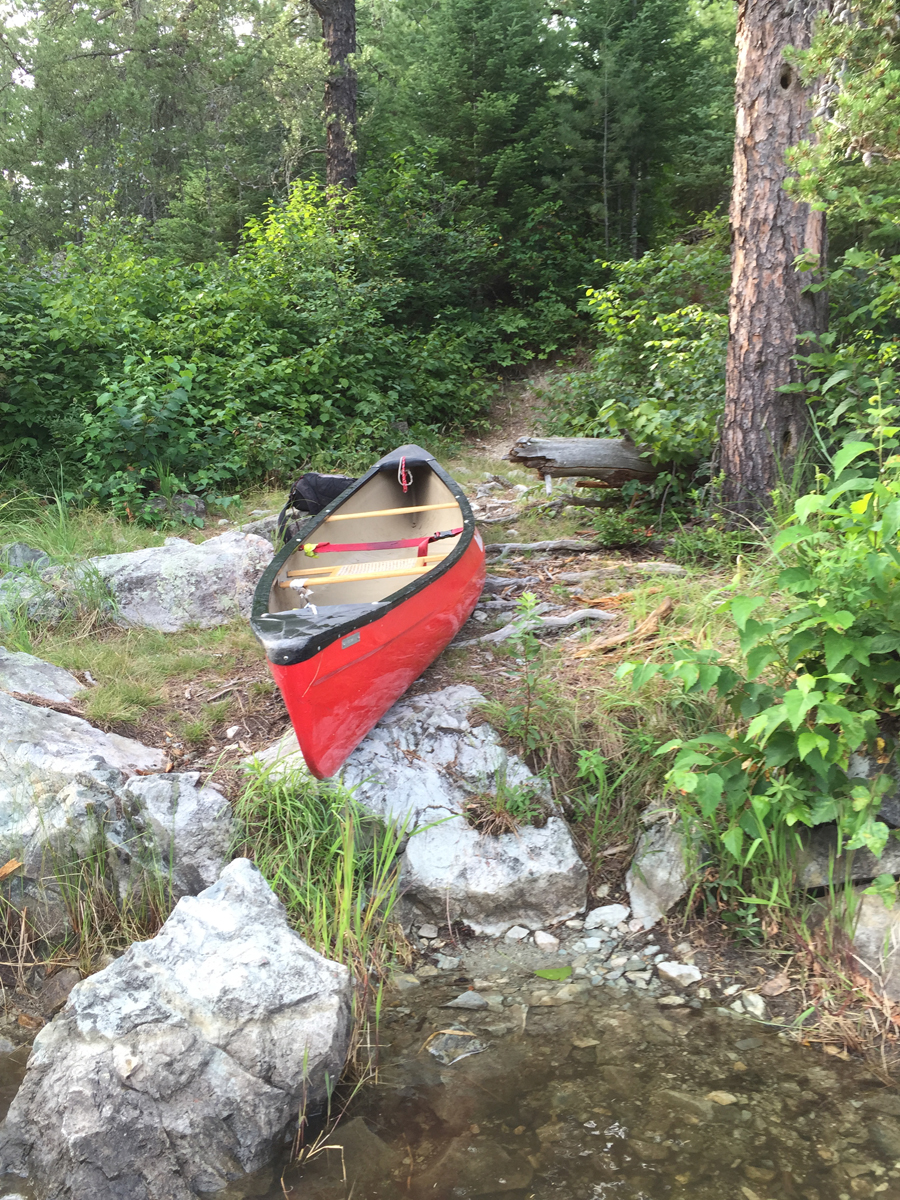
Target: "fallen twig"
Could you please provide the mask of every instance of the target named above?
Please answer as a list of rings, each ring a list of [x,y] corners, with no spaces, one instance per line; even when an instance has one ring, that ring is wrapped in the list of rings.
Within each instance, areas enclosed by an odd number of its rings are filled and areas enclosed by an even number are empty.
[[[506,578],[487,574],[484,585],[484,591],[488,593],[498,593],[510,588],[523,588],[527,586],[532,586],[540,582],[539,576],[534,575],[521,578]]]
[[[502,558],[513,552],[556,551],[565,551],[587,553],[595,553],[603,548],[602,543],[581,541],[573,539],[563,539],[528,543],[490,543],[485,546],[485,552],[492,555],[498,552]]]
[[[16,691],[8,691],[8,695],[15,699],[37,707],[47,708],[53,711],[85,720],[85,714],[82,710],[69,703],[63,702],[56,702],[32,693],[23,693]]]
[[[613,564],[581,571],[561,573],[556,578],[558,582],[575,583],[593,579],[601,579],[619,578],[624,574],[634,573],[641,574],[662,574],[680,576],[686,575],[685,567],[675,564],[652,561],[648,562],[623,562],[619,564]]]
[[[647,617],[632,630],[604,638],[597,639],[574,653],[573,657],[581,658],[619,646],[627,642],[634,642],[641,641],[657,633],[661,623],[674,611],[674,603],[669,596]]]
[[[451,643],[451,648],[459,649],[481,644],[498,644],[519,633],[529,633],[537,636],[569,628],[584,621],[599,620],[611,621],[616,619],[616,614],[591,608],[579,610],[564,617],[544,617],[537,621],[524,625],[518,621],[514,621],[491,633],[460,643]]]
[[[220,689],[209,695],[205,698],[204,702],[208,703],[219,698],[240,685],[251,681],[248,679],[235,679],[224,685]]]

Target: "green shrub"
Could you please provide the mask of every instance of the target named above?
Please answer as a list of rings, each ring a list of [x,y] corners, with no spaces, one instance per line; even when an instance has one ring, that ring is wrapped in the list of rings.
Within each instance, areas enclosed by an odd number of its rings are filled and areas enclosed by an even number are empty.
[[[694,245],[675,244],[626,262],[601,264],[613,275],[607,287],[587,289],[587,308],[595,323],[598,344],[590,370],[570,374],[546,396],[549,432],[589,437],[628,436],[642,447],[654,463],[695,464],[710,454],[716,437],[716,423],[724,405],[724,376],[727,335],[727,251],[719,224],[709,223],[711,236]]]
[[[640,686],[657,673],[681,685],[687,694],[717,693],[731,712],[734,728],[664,745],[657,753],[677,752],[667,782],[692,820],[703,826],[725,864],[738,871],[785,859],[800,827],[836,821],[840,839],[850,849],[864,847],[880,856],[890,832],[877,814],[890,780],[882,773],[867,781],[850,775],[850,755],[868,745],[886,762],[883,717],[895,717],[900,707],[900,553],[897,548],[900,510],[900,408],[873,406],[870,412],[873,440],[846,444],[834,458],[832,477],[821,476],[819,490],[797,499],[791,519],[773,541],[773,551],[787,560],[775,583],[785,600],[781,611],[767,618],[757,614],[766,602],[764,595],[736,594],[726,605],[738,630],[743,664],[739,670],[725,663],[716,650],[687,649],[668,666],[624,664],[620,671]]]
[[[64,255],[28,273],[6,259],[9,272],[0,297],[0,320],[6,336],[0,345],[0,456],[20,467],[55,452],[82,481],[83,492],[140,511],[140,499],[168,473],[193,490],[214,494],[271,470],[292,475],[303,461],[324,465],[356,455],[369,459],[396,443],[398,423],[422,438],[471,419],[484,404],[485,334],[426,311],[419,322],[410,322],[410,283],[395,275],[363,204],[329,199],[314,185],[297,185],[287,203],[248,225],[236,255],[189,268],[173,257],[147,255],[140,224],[116,223],[87,233],[81,245],[69,245]]]

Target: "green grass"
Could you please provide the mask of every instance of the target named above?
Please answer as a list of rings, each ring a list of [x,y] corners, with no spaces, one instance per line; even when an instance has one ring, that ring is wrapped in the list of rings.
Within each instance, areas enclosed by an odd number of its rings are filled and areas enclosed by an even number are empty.
[[[285,906],[292,923],[305,940],[320,952],[352,966],[363,988],[372,975],[385,975],[395,949],[403,943],[402,935],[391,919],[398,894],[399,853],[405,830],[383,825],[360,810],[349,791],[331,781],[321,782],[300,772],[279,774],[270,770],[252,772],[234,810],[241,829],[235,844],[236,852],[251,857]]]

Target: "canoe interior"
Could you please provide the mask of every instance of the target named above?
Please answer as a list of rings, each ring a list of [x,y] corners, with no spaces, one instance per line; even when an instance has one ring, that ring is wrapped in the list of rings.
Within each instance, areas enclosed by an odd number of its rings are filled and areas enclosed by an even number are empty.
[[[299,608],[371,603],[385,599],[417,578],[414,574],[388,575],[384,578],[365,578],[373,573],[418,568],[416,546],[383,550],[326,552],[311,558],[300,547],[284,561],[269,592],[268,611],[273,614]],[[324,521],[312,532],[304,535],[307,542],[351,543],[388,541],[424,537],[433,532],[462,527],[463,515],[455,496],[427,464],[418,463],[412,468],[413,482],[405,494],[398,479],[396,463],[378,473],[351,495],[333,516],[436,504],[452,505],[433,511]],[[322,568],[336,569],[352,564],[365,567],[339,581],[310,584],[310,580],[323,579]],[[459,535],[429,544],[429,556],[448,556],[459,543]],[[441,564],[439,557],[432,557],[422,570],[426,573]],[[303,581],[304,592],[283,585],[294,580]]]

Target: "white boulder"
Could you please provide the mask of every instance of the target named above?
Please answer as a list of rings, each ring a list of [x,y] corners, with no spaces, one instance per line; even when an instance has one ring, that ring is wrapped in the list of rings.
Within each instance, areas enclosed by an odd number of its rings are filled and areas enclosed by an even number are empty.
[[[181,538],[168,537],[163,546],[89,559],[82,570],[92,572],[107,585],[116,605],[118,619],[125,624],[156,629],[165,632],[176,632],[190,625],[207,628],[249,616],[255,586],[273,554],[272,544],[262,537],[233,530],[196,544]]]
[[[642,921],[642,929],[651,929],[684,895],[688,888],[688,874],[684,831],[680,821],[673,824],[662,821],[644,832],[639,839],[634,858],[627,874],[626,883],[634,921]]]
[[[215,885],[198,896],[182,899],[156,938],[135,944],[109,967],[74,987],[62,1012],[37,1036],[24,1079],[0,1133],[0,1161],[5,1172],[30,1176],[40,1194],[63,1200],[192,1200],[266,1164],[294,1123],[302,1101],[314,1112],[341,1074],[349,1041],[351,984],[348,969],[313,952],[288,925],[283,907],[248,859],[231,862]]]
[[[37,696],[43,699],[58,703],[70,702],[85,687],[70,672],[27,653],[10,651],[0,646],[0,690]]]
[[[349,757],[339,777],[368,813],[401,826],[409,837],[403,856],[401,878],[403,923],[447,922],[448,909],[452,920],[463,920],[479,933],[499,935],[517,922],[536,928],[564,920],[585,907],[587,871],[577,851],[568,828],[555,809],[545,782],[534,775],[522,760],[504,749],[496,732],[475,711],[485,698],[472,686],[460,685],[405,698],[395,704]],[[501,786],[509,792],[520,790],[538,798],[549,817],[542,826],[522,824],[514,833],[483,837],[461,815],[474,796],[495,793]],[[291,733],[248,760],[278,775],[289,770],[307,774],[295,735]]]
[[[16,858],[24,865],[3,883],[3,894],[18,907],[28,903],[30,917],[44,936],[55,936],[65,928],[67,917],[59,882],[75,861],[105,846],[109,865],[122,893],[142,885],[149,872],[162,878],[176,897],[198,891],[216,879],[227,858],[233,821],[226,799],[212,787],[199,788],[197,774],[158,774],[166,760],[162,752],[125,737],[96,729],[85,720],[15,699],[0,691],[0,864]]]

